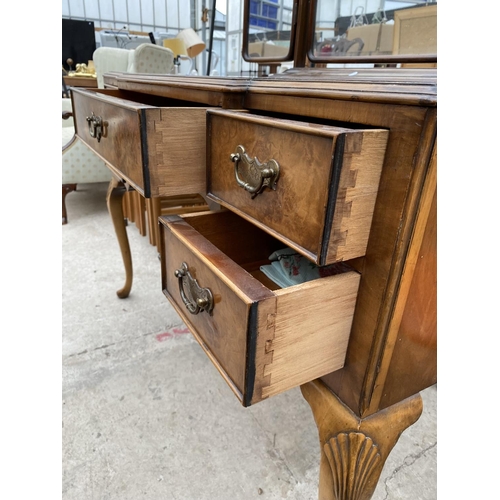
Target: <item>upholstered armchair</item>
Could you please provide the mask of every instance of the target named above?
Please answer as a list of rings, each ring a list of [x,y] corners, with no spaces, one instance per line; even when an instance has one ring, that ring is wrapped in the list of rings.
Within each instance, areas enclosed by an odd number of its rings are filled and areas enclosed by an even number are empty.
[[[93,55],[93,60],[96,72],[98,87],[104,89],[103,75],[108,72],[113,71],[135,73],[166,74],[171,74],[174,70],[174,54],[170,49],[154,44],[143,44],[134,49],[128,49],[108,47],[101,47],[97,48]]]
[[[71,99],[63,97],[62,102],[62,224],[66,224],[68,220],[65,200],[68,193],[77,189],[77,184],[86,183],[109,182],[111,178],[110,170],[106,167],[105,163],[76,137],[72,115]]]

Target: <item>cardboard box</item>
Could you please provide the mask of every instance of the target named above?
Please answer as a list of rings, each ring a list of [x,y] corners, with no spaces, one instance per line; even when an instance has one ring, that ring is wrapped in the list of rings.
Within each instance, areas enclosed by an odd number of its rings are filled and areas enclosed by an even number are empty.
[[[394,54],[437,54],[437,5],[430,5],[428,6],[402,10],[394,12]]]
[[[289,45],[284,46],[278,45],[272,42],[254,42],[248,44],[248,55],[255,57],[267,57],[265,58],[274,57],[281,58],[286,57],[290,49],[289,42],[285,42]]]
[[[376,23],[378,24],[370,24],[349,28],[347,32],[347,39],[352,40],[359,38],[363,40],[364,44],[363,48],[360,53],[358,44],[352,46],[347,52],[349,55],[383,55],[392,54],[393,42],[393,34],[394,26],[391,24]]]

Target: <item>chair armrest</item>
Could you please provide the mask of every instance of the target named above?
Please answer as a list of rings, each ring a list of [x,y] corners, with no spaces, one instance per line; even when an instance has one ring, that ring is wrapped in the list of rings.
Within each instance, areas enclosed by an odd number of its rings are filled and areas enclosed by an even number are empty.
[[[62,119],[65,120],[71,118],[73,115],[74,114],[70,111],[62,111]]]

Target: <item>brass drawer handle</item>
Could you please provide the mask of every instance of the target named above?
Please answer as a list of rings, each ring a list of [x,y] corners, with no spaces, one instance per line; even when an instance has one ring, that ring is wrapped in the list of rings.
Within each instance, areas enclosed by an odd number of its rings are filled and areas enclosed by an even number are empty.
[[[201,311],[205,311],[211,315],[213,308],[213,295],[209,288],[201,288],[198,284],[197,280],[193,278],[189,271],[188,266],[184,261],[180,269],[175,270],[175,275],[178,279],[179,289],[182,300],[190,313],[194,315],[198,314]]]
[[[251,159],[247,154],[243,146],[237,145],[236,152],[230,155],[231,161],[235,163],[234,169],[236,180],[239,186],[243,188],[252,195],[252,200],[267,187],[276,191],[276,184],[279,176],[280,168],[278,162],[272,159],[267,162],[262,164],[257,158]]]
[[[103,122],[101,117],[96,115],[92,111],[92,115],[86,117],[88,124],[90,136],[97,139],[99,143],[102,136],[103,130]]]

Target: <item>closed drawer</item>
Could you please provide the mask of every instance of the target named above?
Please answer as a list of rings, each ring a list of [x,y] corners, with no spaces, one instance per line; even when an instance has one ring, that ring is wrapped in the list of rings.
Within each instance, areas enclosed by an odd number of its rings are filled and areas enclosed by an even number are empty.
[[[165,294],[245,407],[341,368],[344,362],[358,290],[360,275],[344,263],[336,264],[338,274],[320,278],[285,288],[280,288],[267,278],[259,267],[266,264],[271,253],[284,246],[280,241],[230,211],[225,210],[194,215],[160,217],[162,289]]]
[[[73,89],[72,96],[75,113],[75,122],[76,134],[111,167],[115,173],[129,183],[146,198],[158,196],[171,196],[181,194],[205,193],[206,108],[183,105],[181,101],[176,101],[118,90],[106,89],[87,90]]]
[[[363,256],[366,250],[388,136],[388,130],[360,130],[260,116],[249,113],[214,109],[207,112],[207,196],[252,222],[318,264],[323,265]]]

